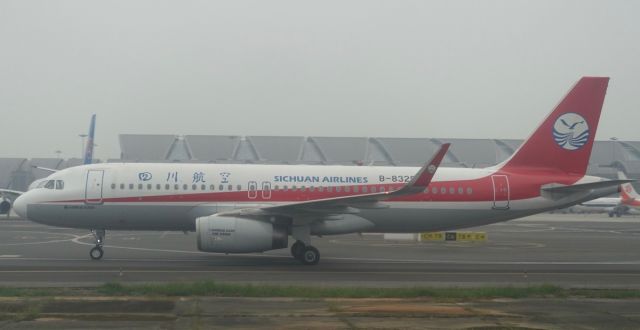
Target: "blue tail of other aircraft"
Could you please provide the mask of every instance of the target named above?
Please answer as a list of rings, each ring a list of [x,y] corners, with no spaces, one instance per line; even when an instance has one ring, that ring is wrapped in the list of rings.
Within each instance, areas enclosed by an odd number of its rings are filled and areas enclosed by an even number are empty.
[[[91,164],[93,159],[94,142],[95,128],[96,115],[94,113],[91,118],[91,120],[88,137],[84,157],[84,164]]]

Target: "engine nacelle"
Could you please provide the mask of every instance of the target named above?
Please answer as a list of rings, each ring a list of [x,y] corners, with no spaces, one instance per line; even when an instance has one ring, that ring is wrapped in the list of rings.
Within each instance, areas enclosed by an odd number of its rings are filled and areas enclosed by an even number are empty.
[[[0,201],[0,214],[7,214],[11,209],[11,201],[5,198],[1,198]]]
[[[243,253],[260,252],[288,247],[288,233],[286,225],[279,225],[266,222],[241,218],[214,216],[201,217],[196,219],[197,248],[201,251],[207,252],[228,253]]]

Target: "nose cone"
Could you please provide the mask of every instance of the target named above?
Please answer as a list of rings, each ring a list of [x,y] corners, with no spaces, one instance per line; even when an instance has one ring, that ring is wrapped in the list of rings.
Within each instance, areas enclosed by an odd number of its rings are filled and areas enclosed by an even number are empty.
[[[27,218],[27,205],[25,196],[23,194],[16,199],[13,204],[13,208],[14,212],[22,218]]]

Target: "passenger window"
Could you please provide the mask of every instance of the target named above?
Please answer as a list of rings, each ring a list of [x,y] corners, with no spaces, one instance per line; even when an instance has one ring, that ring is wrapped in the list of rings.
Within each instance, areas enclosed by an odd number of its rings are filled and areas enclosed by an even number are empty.
[[[467,190],[467,194],[472,194],[472,192],[473,192],[471,187],[468,187]]]
[[[147,185],[147,189],[150,190],[152,190],[152,184],[148,183]]]
[[[297,189],[295,185],[294,185],[290,188],[294,191],[296,191],[296,189]]]
[[[134,189],[134,184],[130,183],[129,185],[129,189],[131,190]]]
[[[111,189],[115,189],[116,188],[116,184],[114,183],[111,184]]]
[[[206,190],[206,185],[204,184],[201,185],[201,190],[204,190],[202,191]]]
[[[125,189],[125,184],[121,183],[120,185],[120,189],[123,190]]]
[[[358,186],[354,186],[353,188],[353,192],[356,193],[360,192],[359,191],[359,187]]]
[[[377,189],[375,188],[377,187],[373,186],[370,188],[371,193],[375,193]]]
[[[156,186],[156,190],[161,190],[161,184],[157,184]]]
[[[447,192],[447,191],[446,187],[441,187],[440,191],[442,195],[443,194],[446,194]]]
[[[275,185],[274,188],[275,191],[278,191],[279,190],[279,186],[277,185]]]
[[[169,190],[170,188],[170,184],[165,184],[165,190]]]
[[[215,190],[215,185],[211,184],[209,187],[210,190],[213,191]]]
[[[228,190],[231,191],[233,190],[233,187],[230,183],[228,186]]]
[[[188,189],[188,185],[187,184],[183,184],[183,190],[187,190]]]
[[[179,190],[179,184],[174,184],[174,188],[175,190]]]
[[[288,191],[288,186],[286,185],[284,185],[283,188],[284,191]]]
[[[219,190],[222,191],[224,190],[224,187],[221,183],[219,186]]]
[[[242,186],[241,185],[237,185],[237,187],[236,187],[238,191],[241,191],[242,190]]]
[[[455,188],[454,187],[450,187],[449,189],[449,193],[451,194],[455,194]]]
[[[328,186],[327,188],[327,192],[332,192],[333,191],[333,187],[332,186]]]
[[[49,189],[54,189],[55,184],[54,182],[56,181],[52,180],[48,180],[44,187],[44,188]]]
[[[350,190],[350,186],[345,186],[344,189],[345,192],[350,192],[351,188]]]
[[[192,185],[192,190],[197,190],[197,185],[195,184]]]
[[[300,190],[304,192],[306,189],[306,188],[304,185],[300,187]]]
[[[143,184],[139,183],[141,184],[138,184],[138,190],[142,190],[143,188]]]
[[[336,192],[341,192],[342,187],[340,186],[336,186],[335,189]]]
[[[458,194],[463,194],[464,193],[464,189],[462,187],[458,187]]]
[[[64,182],[61,180],[56,180],[56,188],[57,190],[61,190],[64,189]]]

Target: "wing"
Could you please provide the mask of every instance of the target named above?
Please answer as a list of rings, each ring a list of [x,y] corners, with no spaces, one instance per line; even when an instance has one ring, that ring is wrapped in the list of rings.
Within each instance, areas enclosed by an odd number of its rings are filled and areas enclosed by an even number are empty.
[[[0,196],[1,196],[12,199],[13,200],[25,192],[12,190],[6,189],[0,189]]]
[[[268,206],[238,209],[216,214],[222,216],[235,216],[254,217],[280,215],[291,216],[326,216],[340,214],[351,214],[358,213],[359,209],[386,208],[387,206],[378,202],[397,197],[421,193],[427,188],[451,144],[443,144],[431,160],[421,167],[413,179],[397,190],[376,193],[362,194],[315,200]]]

